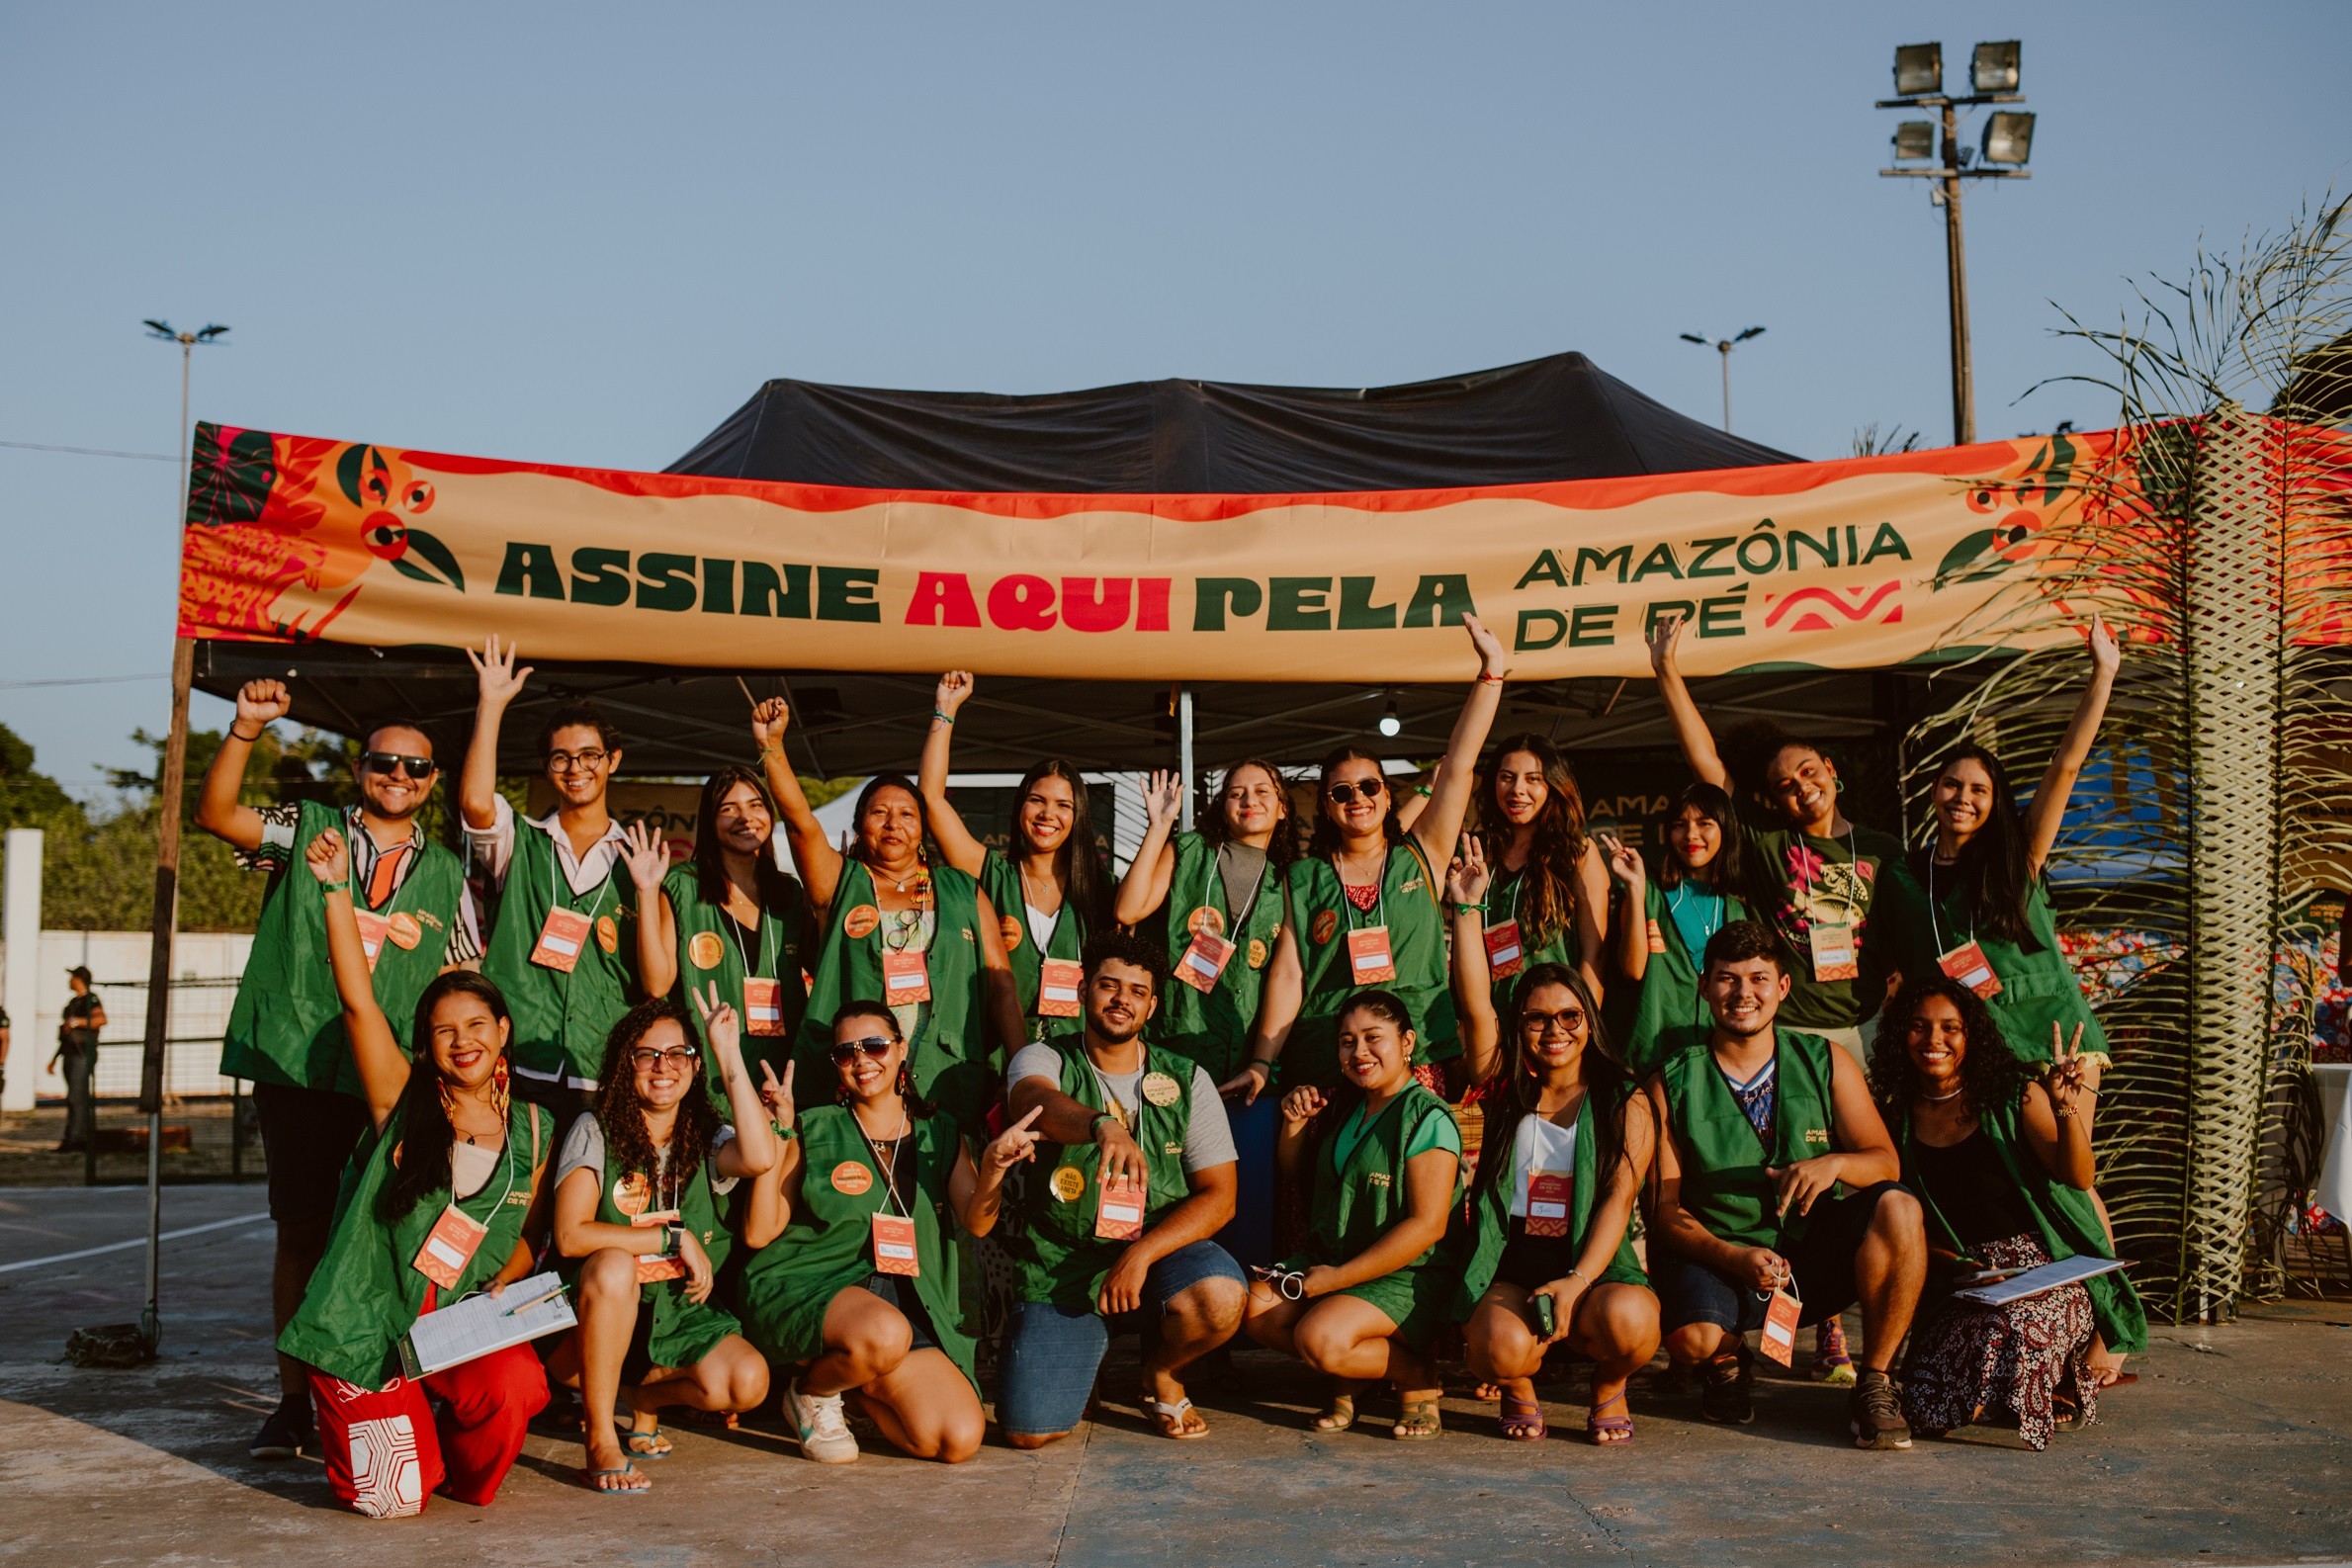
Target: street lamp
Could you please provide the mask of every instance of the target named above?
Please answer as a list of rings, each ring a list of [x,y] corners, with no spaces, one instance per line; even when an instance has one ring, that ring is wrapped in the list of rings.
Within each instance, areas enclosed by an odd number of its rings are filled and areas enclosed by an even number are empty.
[[[215,344],[231,329],[224,325],[211,324],[192,332],[178,331],[161,319],[147,318],[142,322],[151,338],[177,343],[183,350],[182,397],[180,422],[181,444],[181,464],[184,482],[188,478],[191,432],[189,421],[190,363],[194,347]]]
[[[1721,359],[1723,415],[1722,426],[1726,434],[1731,432],[1729,359],[1734,347],[1764,333],[1767,328],[1757,324],[1727,339],[1711,340],[1701,335],[1685,332],[1681,336],[1683,340],[1718,350]]]
[[[1895,98],[1878,101],[1879,109],[1927,109],[1939,113],[1942,159],[1935,163],[1938,123],[1919,119],[1898,124],[1893,139],[1894,167],[1882,169],[1881,176],[1932,179],[1931,200],[1945,208],[1955,441],[1962,445],[1974,442],[1973,400],[1960,206],[1961,181],[1984,178],[2026,178],[2035,118],[2030,112],[1995,112],[1976,149],[1965,148],[1960,141],[1958,113],[1960,109],[2023,102],[2019,94],[2021,48],[2018,40],[1976,44],[1970,59],[1971,96],[1954,97],[1944,94],[1941,44],[1905,44],[1894,51]]]

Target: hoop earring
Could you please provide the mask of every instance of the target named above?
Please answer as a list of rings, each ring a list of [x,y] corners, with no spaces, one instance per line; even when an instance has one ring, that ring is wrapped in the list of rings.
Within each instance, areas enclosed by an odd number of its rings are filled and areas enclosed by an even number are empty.
[[[915,1091],[910,1065],[903,1060],[897,1079],[897,1091],[904,1097],[913,1095]]]

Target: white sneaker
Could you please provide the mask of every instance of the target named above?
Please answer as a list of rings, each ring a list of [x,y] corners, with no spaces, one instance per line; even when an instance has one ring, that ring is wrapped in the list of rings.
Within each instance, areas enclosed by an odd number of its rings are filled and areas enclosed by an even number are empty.
[[[784,1411],[795,1426],[805,1457],[821,1463],[841,1464],[854,1461],[859,1455],[858,1442],[846,1427],[843,1397],[803,1395],[795,1379],[787,1388],[784,1399]]]

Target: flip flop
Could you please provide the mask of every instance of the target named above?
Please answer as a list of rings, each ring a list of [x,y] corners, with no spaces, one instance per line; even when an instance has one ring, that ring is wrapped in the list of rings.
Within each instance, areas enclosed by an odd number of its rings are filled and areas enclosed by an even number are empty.
[[[620,1467],[600,1468],[582,1467],[575,1472],[583,1487],[600,1497],[612,1497],[647,1494],[652,1489],[650,1485],[643,1487],[604,1487],[597,1484],[605,1476],[640,1475],[631,1462]]]
[[[653,1428],[644,1430],[632,1429],[622,1435],[623,1446],[632,1457],[641,1457],[650,1460],[666,1459],[674,1451],[674,1447],[669,1445],[660,1426],[656,1424]],[[640,1441],[661,1440],[666,1445],[657,1449],[637,1447]]]
[[[1501,1394],[1502,1410],[1497,1419],[1500,1437],[1513,1441],[1540,1441],[1547,1436],[1547,1425],[1541,1406],[1533,1401],[1520,1399],[1506,1391]]]
[[[1210,1436],[1210,1429],[1195,1413],[1193,1402],[1187,1396],[1173,1403],[1163,1403],[1146,1394],[1139,1399],[1139,1406],[1145,1417],[1159,1423],[1160,1435],[1173,1440],[1190,1440]],[[1197,1425],[1187,1426],[1187,1420]]]
[[[1597,1446],[1618,1446],[1634,1441],[1635,1423],[1631,1417],[1625,1395],[1622,1391],[1617,1395],[1589,1411],[1586,1427],[1587,1437]],[[1625,1404],[1626,1414],[1619,1416],[1602,1416],[1599,1411],[1612,1404]],[[1605,1437],[1603,1434],[1621,1434],[1621,1437]]]

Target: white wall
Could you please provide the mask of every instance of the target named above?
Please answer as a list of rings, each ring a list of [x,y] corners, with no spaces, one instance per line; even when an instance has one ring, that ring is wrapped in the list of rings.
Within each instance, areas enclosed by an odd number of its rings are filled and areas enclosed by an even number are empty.
[[[31,1002],[17,996],[15,958],[0,941],[0,969],[12,982],[4,1002],[13,1022],[5,1108],[30,1108],[36,1094],[63,1094],[62,1075],[43,1071],[55,1049],[58,1021],[72,991],[65,971],[76,965],[87,965],[110,1021],[102,1032],[98,1087],[101,1093],[135,1092],[145,1026],[150,938],[147,932],[44,931],[40,933]],[[219,1041],[252,941],[250,933],[181,933],[175,941],[164,1081],[167,1093],[226,1093],[231,1085],[218,1074]]]

